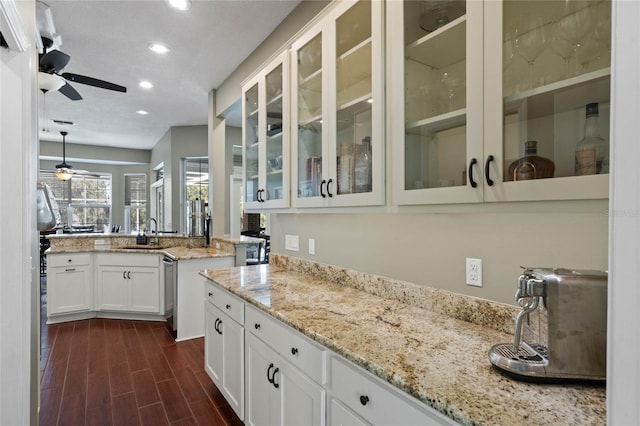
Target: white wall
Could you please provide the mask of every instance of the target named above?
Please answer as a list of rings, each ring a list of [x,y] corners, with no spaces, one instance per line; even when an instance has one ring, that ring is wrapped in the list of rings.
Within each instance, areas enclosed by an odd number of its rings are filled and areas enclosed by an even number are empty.
[[[39,247],[35,216],[38,148],[37,141],[37,125],[36,60],[35,47],[31,44],[23,53],[0,48],[0,174],[0,278],[0,425],[24,425],[37,423],[39,373]],[[34,41],[32,36],[35,32],[35,2],[25,0],[10,3],[2,0],[0,7],[16,6],[17,25],[30,44]],[[7,35],[4,19],[0,30]]]

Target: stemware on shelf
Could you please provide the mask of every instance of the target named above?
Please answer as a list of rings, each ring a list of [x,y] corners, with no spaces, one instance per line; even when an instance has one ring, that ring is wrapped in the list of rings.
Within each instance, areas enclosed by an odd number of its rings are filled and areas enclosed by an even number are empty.
[[[587,41],[587,37],[594,28],[595,21],[592,8],[585,5],[584,2],[577,2],[575,3],[568,3],[568,13],[561,18],[558,23],[560,35],[573,46],[573,54],[576,59],[575,73],[577,76],[581,72],[579,56],[580,56],[579,49],[586,49]]]
[[[543,24],[542,18],[538,17],[530,17],[527,19],[523,20],[517,29],[517,33],[515,41],[515,45],[518,53],[528,64],[529,70],[529,87],[534,88],[534,81],[533,70],[535,61],[541,53],[545,50],[548,40],[547,29]]]
[[[567,39],[562,36],[561,28],[559,23],[555,23],[551,28],[550,44],[553,51],[555,53],[563,59],[564,65],[564,78],[569,78],[570,74],[569,66],[570,60],[573,55],[574,51],[574,46]]]

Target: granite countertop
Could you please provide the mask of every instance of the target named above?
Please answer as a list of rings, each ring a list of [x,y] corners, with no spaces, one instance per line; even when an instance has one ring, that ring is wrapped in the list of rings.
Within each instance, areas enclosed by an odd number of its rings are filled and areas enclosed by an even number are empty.
[[[202,247],[190,248],[182,246],[169,247],[139,246],[133,249],[124,247],[96,246],[92,248],[82,248],[74,247],[54,249],[47,250],[46,254],[70,253],[91,252],[107,252],[122,253],[158,254],[170,256],[173,260],[183,260],[207,258],[222,257],[235,257],[234,253],[227,251],[209,247]]]
[[[570,384],[559,385],[526,383],[510,379],[493,368],[488,360],[487,351],[496,343],[511,342],[514,335],[446,315],[434,309],[427,309],[403,302],[394,297],[382,297],[341,282],[344,273],[336,280],[275,265],[260,265],[238,268],[200,271],[203,276],[339,354],[460,423],[468,425],[507,425],[606,424],[605,386]],[[391,293],[399,290],[388,288]]]

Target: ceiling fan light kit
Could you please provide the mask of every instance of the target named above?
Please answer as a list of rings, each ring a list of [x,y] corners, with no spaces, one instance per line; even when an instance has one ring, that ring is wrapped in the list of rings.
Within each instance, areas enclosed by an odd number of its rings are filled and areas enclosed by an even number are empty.
[[[67,181],[71,179],[74,172],[72,166],[66,163],[66,135],[69,133],[65,131],[60,131],[63,138],[63,160],[61,164],[56,165],[56,170],[55,174],[57,178],[63,181]]]

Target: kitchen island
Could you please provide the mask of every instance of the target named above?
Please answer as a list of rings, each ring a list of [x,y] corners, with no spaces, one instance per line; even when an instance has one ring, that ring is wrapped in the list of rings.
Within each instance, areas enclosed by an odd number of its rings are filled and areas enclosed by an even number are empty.
[[[136,235],[87,233],[89,234],[74,234],[50,235],[51,246],[47,251],[47,323],[70,321],[95,317],[167,321],[179,340],[203,336],[203,278],[196,272],[203,268],[231,267],[235,265],[236,255],[234,245],[228,245],[223,248],[205,247],[203,238],[190,238],[180,235],[162,236],[153,244],[136,244]]]
[[[570,384],[536,384],[516,381],[493,369],[486,354],[493,344],[513,341],[513,315],[519,310],[514,307],[344,269],[274,254],[270,264],[238,268],[200,271],[202,275],[216,285],[344,358],[458,423],[469,425],[495,424],[500,425],[534,424],[539,425],[574,424],[606,424],[606,394],[604,385]]]

